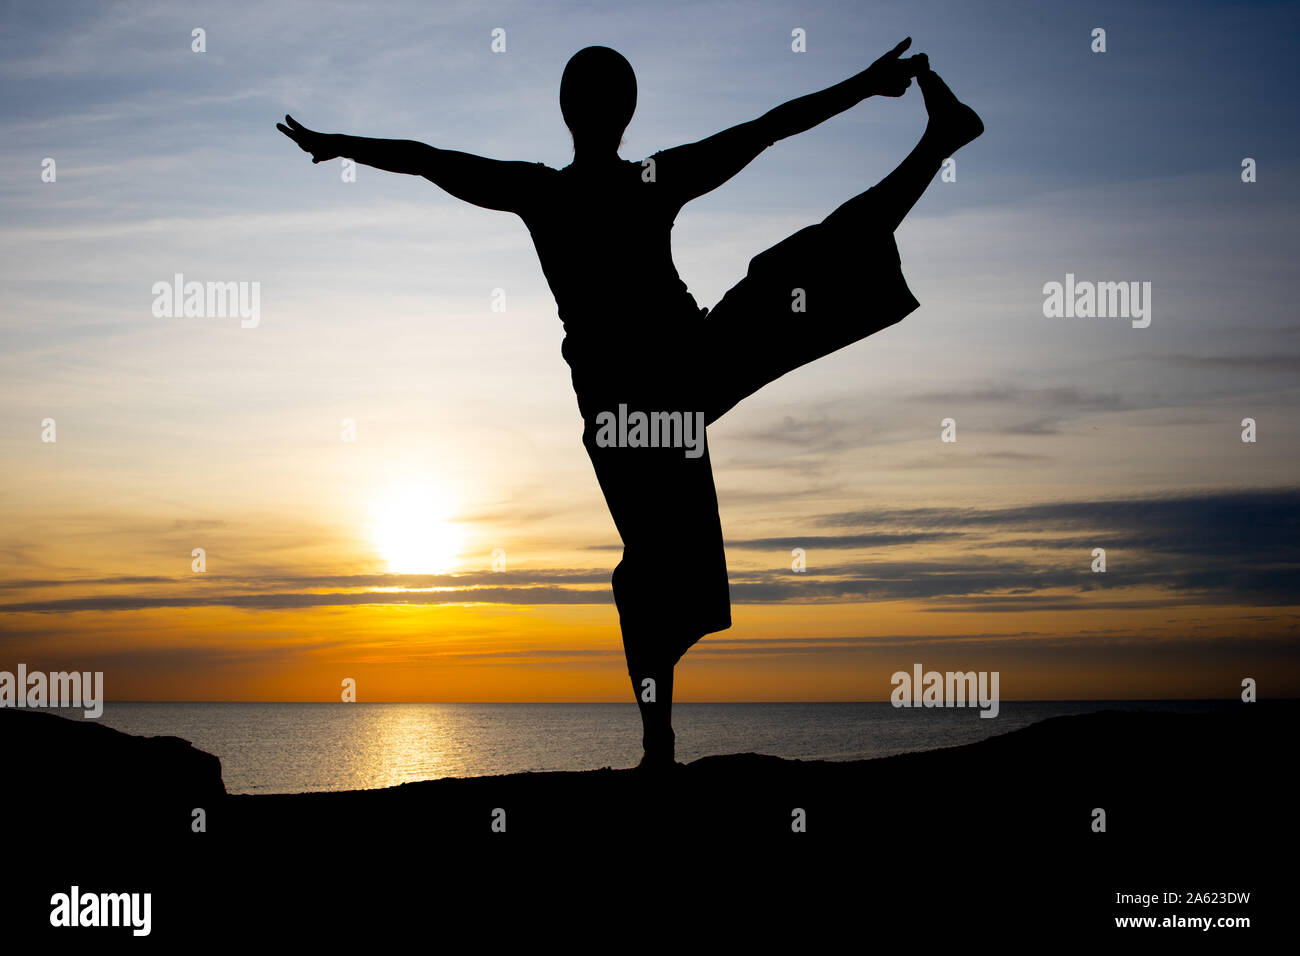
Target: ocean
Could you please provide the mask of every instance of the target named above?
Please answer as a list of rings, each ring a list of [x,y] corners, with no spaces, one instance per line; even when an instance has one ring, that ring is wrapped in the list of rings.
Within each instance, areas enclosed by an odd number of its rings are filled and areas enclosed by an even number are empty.
[[[229,793],[258,794],[376,788],[429,779],[540,771],[571,771],[634,766],[640,758],[640,724],[635,704],[302,703],[243,703],[107,702],[99,722],[132,735],[176,735],[221,758],[225,785]],[[678,761],[689,762],[707,755],[752,752],[805,760],[857,760],[972,743],[1055,716],[1121,709],[1205,712],[1235,705],[1233,701],[1093,701],[1003,702],[996,719],[981,718],[979,708],[895,708],[888,703],[674,703],[673,712]],[[80,719],[82,712],[58,710],[63,715]]]

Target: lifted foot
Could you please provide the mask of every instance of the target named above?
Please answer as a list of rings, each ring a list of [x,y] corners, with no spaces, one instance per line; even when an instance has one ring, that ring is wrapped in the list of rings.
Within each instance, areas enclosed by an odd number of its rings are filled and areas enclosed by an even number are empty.
[[[959,101],[950,89],[938,75],[929,69],[917,74],[917,81],[923,96],[929,117],[926,133],[944,154],[950,154],[980,136],[984,130],[983,122],[974,110]]]

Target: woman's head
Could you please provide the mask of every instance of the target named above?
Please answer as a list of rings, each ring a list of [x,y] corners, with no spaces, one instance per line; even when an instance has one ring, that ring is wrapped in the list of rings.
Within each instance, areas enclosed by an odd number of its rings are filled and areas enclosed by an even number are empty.
[[[563,117],[574,138],[575,144],[588,143],[599,149],[617,149],[623,133],[635,110],[637,95],[636,79],[632,67],[622,55],[606,46],[591,46],[578,51],[569,61],[563,73],[560,89],[560,104]]]

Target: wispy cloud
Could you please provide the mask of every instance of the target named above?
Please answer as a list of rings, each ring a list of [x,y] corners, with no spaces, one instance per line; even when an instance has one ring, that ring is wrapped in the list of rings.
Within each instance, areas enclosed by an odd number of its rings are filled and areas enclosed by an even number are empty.
[[[1295,582],[1300,566],[1300,488],[1089,501],[1061,501],[1005,508],[926,508],[822,515],[822,527],[872,527],[894,529],[868,533],[739,539],[728,542],[733,551],[750,556],[750,565],[731,570],[732,599],[738,604],[909,601],[937,602],[970,609],[1026,612],[1077,608],[1177,606],[1196,603],[1278,606],[1295,604]],[[45,598],[0,604],[0,613],[107,611],[220,606],[261,609],[372,605],[511,604],[609,604],[608,572],[602,569],[530,569],[513,571],[427,575],[279,575],[252,580],[235,575],[210,575],[197,590],[191,579],[121,576],[98,579],[12,581],[2,585],[8,591],[126,586],[131,593]],[[787,555],[799,546],[812,558],[805,573],[790,571]],[[817,556],[848,551],[875,552],[859,560],[824,564]],[[1110,554],[1106,574],[1091,571],[1092,549],[1100,546]],[[764,571],[751,566],[754,555],[781,556],[782,567]],[[1106,602],[1091,596],[1101,590],[1113,597]]]

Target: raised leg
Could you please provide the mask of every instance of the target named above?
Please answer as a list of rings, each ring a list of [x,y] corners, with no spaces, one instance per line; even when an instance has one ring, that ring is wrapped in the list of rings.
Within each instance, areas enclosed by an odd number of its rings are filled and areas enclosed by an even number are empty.
[[[962,146],[979,136],[983,131],[982,121],[972,109],[959,101],[938,75],[929,69],[917,72],[917,81],[923,95],[929,117],[927,127],[918,144],[899,166],[874,187],[843,204],[825,220],[826,224],[849,227],[867,217],[874,227],[895,231],[932,181],[946,159]]]
[[[706,315],[698,349],[704,396],[700,402],[709,425],[749,395],[787,373],[897,323],[920,306],[903,278],[893,233],[929,185],[945,159],[984,130],[979,117],[957,99],[924,61],[916,75],[931,118],[923,137],[905,160],[878,184],[844,203],[822,221],[797,232],[752,259],[746,276]]]

